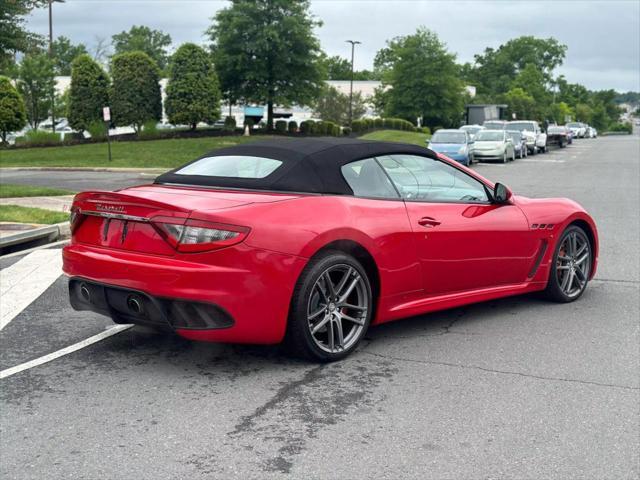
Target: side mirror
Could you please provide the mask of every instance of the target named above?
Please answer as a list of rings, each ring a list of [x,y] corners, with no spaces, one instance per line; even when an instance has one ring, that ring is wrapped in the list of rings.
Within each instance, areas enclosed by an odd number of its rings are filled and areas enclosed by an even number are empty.
[[[494,187],[493,198],[494,196],[494,202],[500,204],[506,204],[510,203],[510,201],[513,195],[512,191],[505,185],[500,183],[496,183]]]

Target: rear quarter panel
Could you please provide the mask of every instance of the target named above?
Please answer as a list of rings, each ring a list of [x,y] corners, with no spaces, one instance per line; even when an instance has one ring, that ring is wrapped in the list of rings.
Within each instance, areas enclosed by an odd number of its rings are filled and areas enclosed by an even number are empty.
[[[340,240],[348,240],[358,243],[368,251],[375,260],[379,272],[381,296],[388,296],[421,289],[420,270],[410,224],[403,201],[357,198],[349,196],[311,195],[292,200],[269,204],[257,204],[215,212],[216,221],[248,226],[252,229],[244,243],[255,248],[297,256],[308,259],[329,243]]]

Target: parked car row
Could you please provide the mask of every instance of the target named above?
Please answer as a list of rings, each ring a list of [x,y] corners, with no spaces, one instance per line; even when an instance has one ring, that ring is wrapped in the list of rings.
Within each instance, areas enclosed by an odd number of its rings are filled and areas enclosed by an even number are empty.
[[[587,124],[580,122],[571,122],[567,123],[566,127],[570,129],[573,134],[574,138],[597,138],[597,130]]]
[[[594,128],[582,123],[574,122],[564,125],[550,125],[545,132],[536,121],[528,120],[509,121],[497,120],[486,121],[483,125],[465,125],[457,129],[445,129],[437,130],[428,142],[428,147],[436,152],[441,153],[467,166],[479,161],[500,161],[504,163],[539,153],[546,153],[549,146],[553,145],[563,148],[572,143],[574,138],[595,138],[598,134]]]

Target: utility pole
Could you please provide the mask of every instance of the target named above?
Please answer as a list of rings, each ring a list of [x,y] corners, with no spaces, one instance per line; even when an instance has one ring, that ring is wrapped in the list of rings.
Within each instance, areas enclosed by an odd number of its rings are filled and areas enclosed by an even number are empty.
[[[361,44],[361,41],[347,40],[346,42],[351,44],[351,74],[350,85],[349,108],[349,126],[352,127],[353,115],[353,110],[352,106],[353,92],[354,70],[354,52],[356,44]]]
[[[55,2],[62,3],[66,0],[48,0],[49,26],[49,37],[48,54],[51,61],[53,62],[53,52],[52,48],[53,36],[53,31],[52,4]],[[51,93],[51,107],[52,129],[53,133],[55,133],[55,94],[55,81]]]

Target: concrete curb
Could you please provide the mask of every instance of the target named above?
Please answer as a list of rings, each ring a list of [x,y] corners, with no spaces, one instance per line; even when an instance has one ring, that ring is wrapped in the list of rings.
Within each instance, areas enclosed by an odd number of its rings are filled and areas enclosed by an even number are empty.
[[[110,167],[28,167],[4,167],[0,168],[0,172],[5,171],[69,171],[102,172],[125,173],[156,174],[162,174],[172,169],[166,168],[146,168]]]
[[[68,221],[60,223],[36,228],[31,230],[18,232],[0,239],[0,250],[9,247],[14,247],[17,245],[39,241],[53,242],[63,237],[70,237],[70,225]]]

